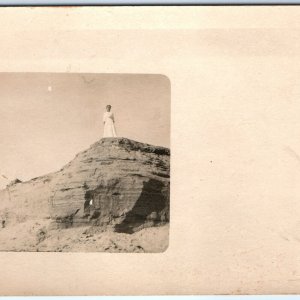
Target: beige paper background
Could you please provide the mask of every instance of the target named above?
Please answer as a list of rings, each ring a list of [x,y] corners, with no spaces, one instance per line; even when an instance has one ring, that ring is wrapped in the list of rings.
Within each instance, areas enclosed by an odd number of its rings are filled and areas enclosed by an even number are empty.
[[[122,7],[0,8],[0,72],[59,72],[164,74],[170,79],[172,92],[171,139],[171,211],[170,246],[164,254],[59,253],[0,253],[1,278],[0,293],[7,295],[121,295],[186,294],[228,294],[241,293],[268,294],[300,292],[300,116],[300,8],[296,7]]]

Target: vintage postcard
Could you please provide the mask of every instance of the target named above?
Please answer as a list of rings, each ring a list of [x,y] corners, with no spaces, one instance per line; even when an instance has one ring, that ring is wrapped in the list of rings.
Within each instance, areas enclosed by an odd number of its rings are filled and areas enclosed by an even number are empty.
[[[300,6],[249,6],[125,7],[0,7],[0,14],[0,291],[0,295],[182,295],[215,294],[287,294],[300,293],[300,63]]]

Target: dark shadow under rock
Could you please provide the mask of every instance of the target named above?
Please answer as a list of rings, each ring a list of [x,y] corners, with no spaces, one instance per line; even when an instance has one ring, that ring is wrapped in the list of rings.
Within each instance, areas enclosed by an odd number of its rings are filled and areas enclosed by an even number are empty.
[[[163,191],[165,187],[163,183],[159,181],[154,179],[150,179],[149,181],[143,183],[143,187],[142,192],[131,211],[129,212],[121,223],[115,225],[115,232],[132,233],[146,227],[153,226],[157,224],[167,222],[169,219],[169,212],[168,195]]]

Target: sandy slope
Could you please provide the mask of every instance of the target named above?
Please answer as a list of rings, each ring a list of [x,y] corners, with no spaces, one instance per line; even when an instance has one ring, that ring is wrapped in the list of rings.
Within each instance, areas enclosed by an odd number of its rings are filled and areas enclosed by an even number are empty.
[[[124,252],[162,252],[167,248],[168,240],[168,225],[163,225],[169,221],[170,155],[170,150],[166,148],[142,143],[124,138],[106,138],[98,141],[85,150],[77,154],[74,159],[57,172],[34,178],[26,182],[11,182],[5,190],[0,190],[0,251],[25,251]],[[127,232],[136,232],[131,235]],[[158,225],[161,227],[148,227]],[[94,224],[100,225],[95,228]]]
[[[41,220],[32,220],[10,226],[0,229],[0,251],[48,251],[71,252],[162,252],[167,249],[168,243],[169,225],[160,226],[158,227],[146,228],[132,234],[117,233],[110,231],[101,232],[100,227],[81,227],[65,229],[49,229],[50,220],[43,219]]]

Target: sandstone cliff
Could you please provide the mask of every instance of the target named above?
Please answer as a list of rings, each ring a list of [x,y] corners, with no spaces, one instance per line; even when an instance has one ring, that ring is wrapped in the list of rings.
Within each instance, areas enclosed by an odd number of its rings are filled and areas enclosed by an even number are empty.
[[[52,219],[52,228],[62,228],[91,225],[95,225],[104,228],[108,227],[118,232],[132,233],[146,227],[167,223],[169,219],[169,190],[170,154],[169,149],[141,143],[124,138],[103,138],[88,149],[76,155],[76,157],[59,171],[24,182],[16,182],[0,192],[0,220],[4,222],[4,226],[10,226],[10,224],[21,223],[29,220]]]

